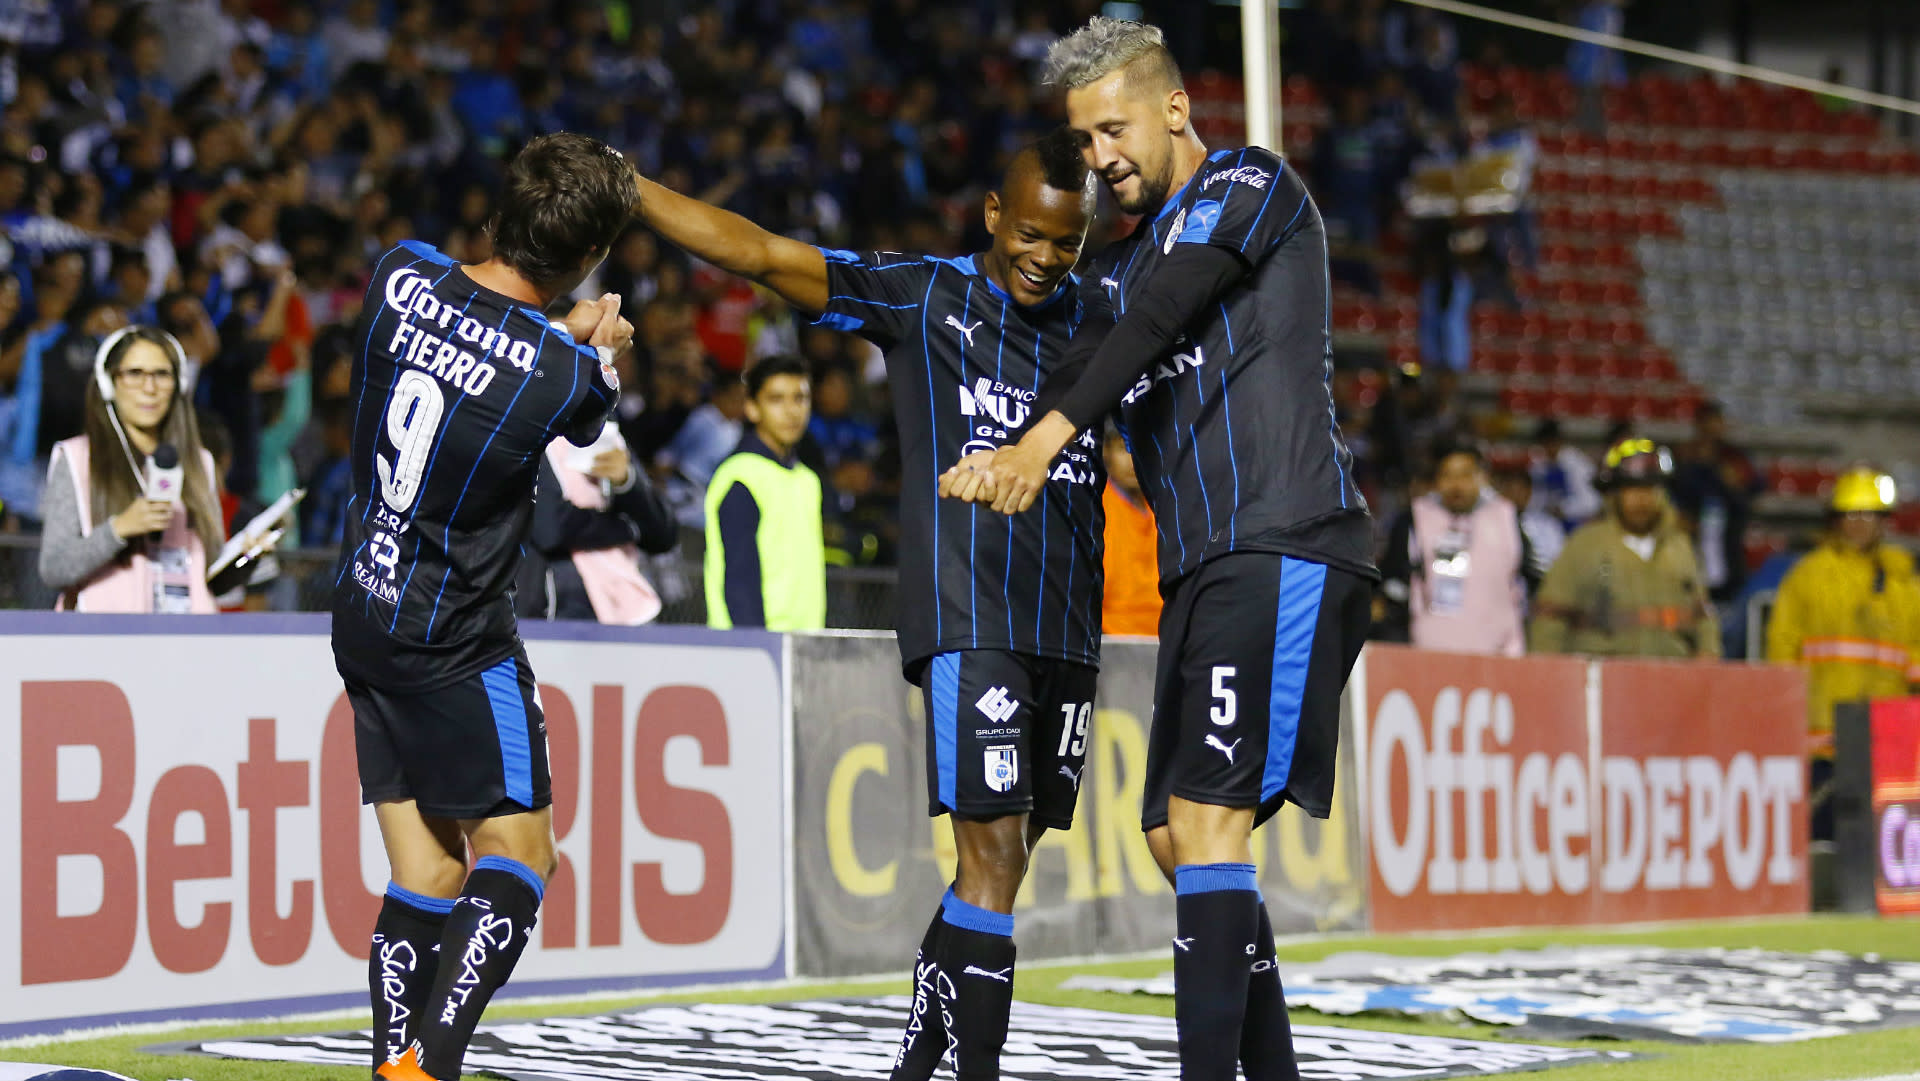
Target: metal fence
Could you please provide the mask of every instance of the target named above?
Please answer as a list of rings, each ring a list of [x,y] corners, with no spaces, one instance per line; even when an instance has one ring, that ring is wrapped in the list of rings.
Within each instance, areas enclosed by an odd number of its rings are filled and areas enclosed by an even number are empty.
[[[836,628],[885,630],[894,628],[897,573],[893,568],[827,568],[828,626]],[[295,549],[279,552],[280,576],[273,581],[251,590],[250,606],[269,611],[312,612],[328,610],[334,581],[337,553],[332,549]],[[687,533],[680,548],[664,556],[647,558],[642,569],[664,599],[659,623],[703,624],[706,620],[703,539],[698,533]],[[50,609],[56,594],[45,586],[38,573],[39,538],[29,535],[0,534],[0,609]]]

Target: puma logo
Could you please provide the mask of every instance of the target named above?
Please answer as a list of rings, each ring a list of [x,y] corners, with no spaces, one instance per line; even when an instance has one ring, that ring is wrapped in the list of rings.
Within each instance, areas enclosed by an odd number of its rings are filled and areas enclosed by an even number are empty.
[[[1230,745],[1221,741],[1217,735],[1210,733],[1205,737],[1205,745],[1222,753],[1231,766],[1234,761],[1234,755],[1238,745],[1243,740],[1237,739]]]
[[[1112,289],[1116,289],[1120,287],[1120,283],[1116,280],[1110,277],[1101,277],[1100,284],[1103,288]]]
[[[1191,944],[1196,940],[1192,937],[1184,938],[1175,937],[1172,941],[1173,945],[1182,952],[1189,952]]]
[[[974,965],[969,965],[963,970],[962,975],[973,975],[986,977],[1004,983],[1011,984],[1012,967],[997,971],[986,970]]]
[[[974,332],[984,321],[977,321],[970,326],[965,324],[956,316],[950,315],[945,318],[945,324],[959,331],[965,339],[967,346],[971,348],[974,344],[973,337]]]
[[[1060,774],[1068,779],[1077,792],[1080,782],[1080,777],[1078,773],[1067,766],[1063,765],[1060,768]]]

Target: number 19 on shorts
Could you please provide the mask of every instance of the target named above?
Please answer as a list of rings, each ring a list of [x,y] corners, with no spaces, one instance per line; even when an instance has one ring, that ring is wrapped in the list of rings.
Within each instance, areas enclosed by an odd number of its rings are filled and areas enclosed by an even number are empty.
[[[1061,703],[1061,710],[1063,714],[1062,737],[1055,756],[1061,758],[1079,758],[1085,755],[1092,706],[1091,702],[1079,703]]]

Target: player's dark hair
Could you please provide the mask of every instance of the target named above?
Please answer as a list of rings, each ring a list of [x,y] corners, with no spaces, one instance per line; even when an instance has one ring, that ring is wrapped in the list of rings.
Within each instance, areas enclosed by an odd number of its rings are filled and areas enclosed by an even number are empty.
[[[811,378],[808,363],[796,356],[779,354],[766,357],[757,362],[746,371],[744,378],[749,398],[756,399],[767,382],[775,376],[791,375],[806,379]]]
[[[591,137],[562,131],[530,140],[509,165],[500,198],[488,227],[495,256],[538,286],[563,281],[579,273],[582,266],[595,252],[604,254],[630,218],[638,190],[632,168],[618,152]]]
[[[1090,171],[1081,152],[1078,137],[1071,128],[1062,125],[1052,130],[1030,145],[1036,156],[1046,185],[1057,190],[1078,193],[1085,191]]]

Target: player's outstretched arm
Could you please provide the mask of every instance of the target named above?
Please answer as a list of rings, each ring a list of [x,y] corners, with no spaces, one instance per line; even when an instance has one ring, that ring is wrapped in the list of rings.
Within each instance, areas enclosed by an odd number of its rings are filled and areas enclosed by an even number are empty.
[[[830,298],[825,257],[818,248],[772,233],[738,215],[675,192],[641,176],[636,216],[666,239],[722,269],[768,287],[796,307],[811,312],[824,312]]]

